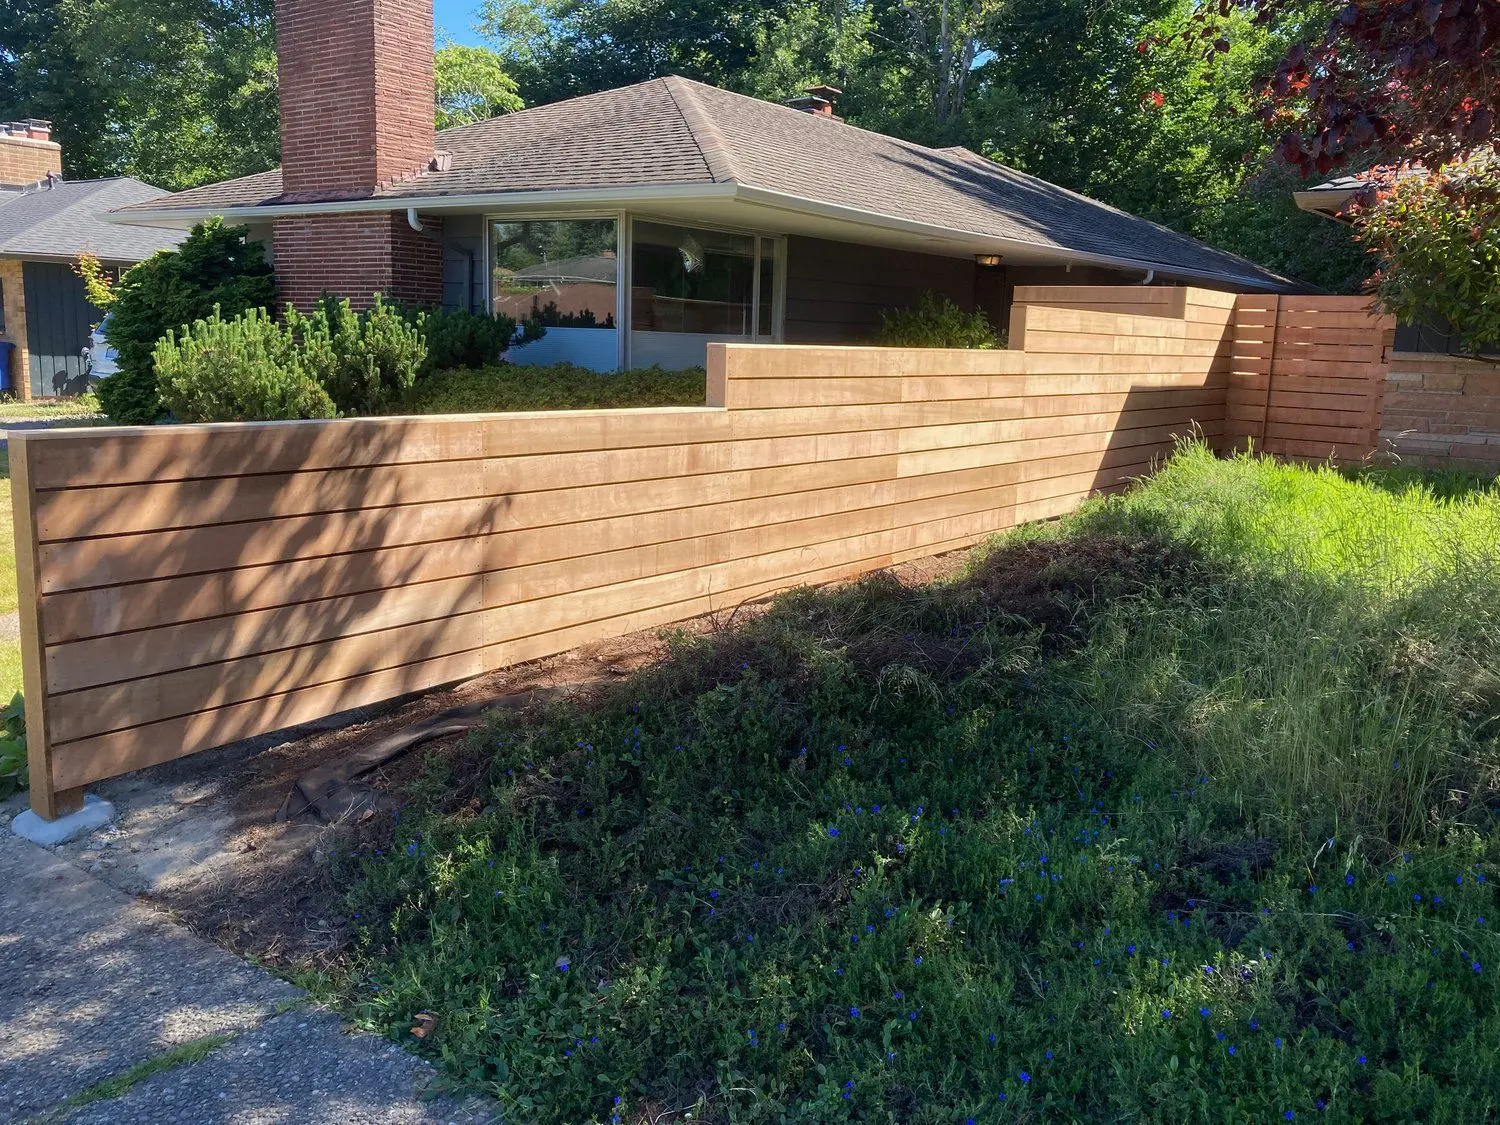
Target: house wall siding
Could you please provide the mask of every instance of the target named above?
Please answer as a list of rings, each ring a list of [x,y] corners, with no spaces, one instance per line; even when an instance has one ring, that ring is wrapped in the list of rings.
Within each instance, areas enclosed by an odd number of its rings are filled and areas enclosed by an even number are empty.
[[[379,186],[417,174],[430,163],[435,147],[434,101],[433,14],[432,0],[275,0],[280,86],[283,183],[288,201],[368,197]]]
[[[64,263],[27,261],[22,264],[27,330],[27,366],[23,374],[28,381],[30,397],[41,398],[80,394],[84,389],[84,364],[82,354],[94,325],[102,319],[102,311],[88,302],[83,281]],[[13,379],[18,378],[18,370],[13,366]]]
[[[788,343],[868,343],[879,330],[883,311],[914,305],[926,290],[949,298],[966,310],[982,310],[997,331],[1007,328],[1017,286],[1118,286],[1140,281],[1141,275],[1098,267],[1010,265],[980,268],[972,260],[795,236],[788,243],[786,338]]]

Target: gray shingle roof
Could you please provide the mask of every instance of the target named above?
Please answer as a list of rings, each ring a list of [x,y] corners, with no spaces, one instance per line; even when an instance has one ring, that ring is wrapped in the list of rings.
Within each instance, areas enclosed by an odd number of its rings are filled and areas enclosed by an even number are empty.
[[[557,103],[440,132],[437,145],[454,153],[450,171],[424,174],[373,193],[396,206],[404,200],[590,188],[731,183],[876,215],[1078,254],[1106,256],[1282,288],[1287,280],[1239,257],[960,148],[938,150],[677,77],[670,77]],[[190,191],[129,211],[257,207],[279,203],[280,173],[271,172]]]
[[[184,232],[119,225],[103,217],[114,209],[161,199],[167,192],[130,177],[87,181],[63,181],[22,192],[0,191],[0,256],[19,258],[73,258],[87,249],[105,261],[128,263],[142,261],[161,249],[169,249],[181,242]]]

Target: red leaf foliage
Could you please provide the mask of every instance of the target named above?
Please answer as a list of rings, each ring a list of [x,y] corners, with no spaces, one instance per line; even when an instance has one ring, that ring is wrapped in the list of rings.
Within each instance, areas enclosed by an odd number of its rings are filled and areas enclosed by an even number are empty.
[[[1291,48],[1272,73],[1257,81],[1263,121],[1280,139],[1278,153],[1305,173],[1326,173],[1355,159],[1394,158],[1437,166],[1495,143],[1500,113],[1500,0],[1351,0],[1339,10],[1319,37]],[[1214,35],[1204,55],[1223,52],[1221,24],[1231,6],[1252,13],[1259,24],[1274,24],[1291,0],[1204,0],[1194,18],[1199,28]]]

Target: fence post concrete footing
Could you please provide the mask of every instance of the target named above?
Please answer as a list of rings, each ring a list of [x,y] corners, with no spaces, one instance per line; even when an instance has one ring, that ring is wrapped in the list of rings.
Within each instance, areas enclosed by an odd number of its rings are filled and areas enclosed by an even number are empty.
[[[17,835],[43,847],[52,847],[69,841],[79,836],[106,826],[114,820],[116,813],[112,803],[89,793],[81,810],[51,821],[45,820],[29,809],[16,816],[11,823],[11,829]]]

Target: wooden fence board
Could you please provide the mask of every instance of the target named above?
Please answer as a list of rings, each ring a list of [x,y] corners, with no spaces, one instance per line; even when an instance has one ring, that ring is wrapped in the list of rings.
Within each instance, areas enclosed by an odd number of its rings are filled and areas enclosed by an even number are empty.
[[[1374,452],[1379,439],[1380,415],[1394,324],[1373,314],[1366,299],[1346,297],[1244,297],[1239,298],[1234,319],[1230,390],[1226,396],[1226,438],[1236,448],[1251,444],[1263,451],[1287,456],[1358,461]]]

